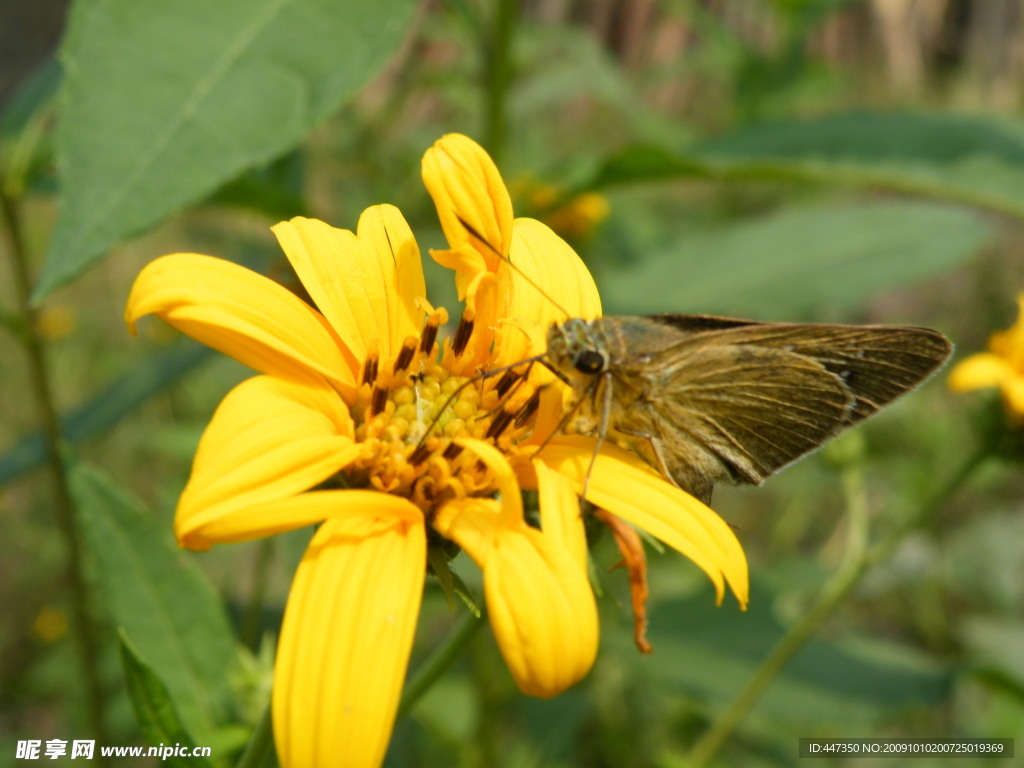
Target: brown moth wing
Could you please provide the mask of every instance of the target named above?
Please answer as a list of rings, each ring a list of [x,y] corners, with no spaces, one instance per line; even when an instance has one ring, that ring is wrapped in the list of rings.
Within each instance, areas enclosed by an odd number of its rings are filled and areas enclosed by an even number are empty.
[[[840,377],[857,400],[846,427],[868,417],[901,395],[916,388],[946,361],[952,351],[952,344],[942,334],[927,328],[903,326],[760,323],[708,316],[656,315],[648,319],[686,333],[711,334],[725,333],[722,342],[733,344],[753,344],[759,347],[790,350],[812,359]]]
[[[634,447],[664,469],[680,487],[708,502],[714,482],[759,483],[773,472],[820,446],[823,442],[919,384],[946,359],[951,345],[937,332],[918,328],[752,323],[723,317],[673,316],[609,318],[609,328],[596,328],[608,341],[614,416],[629,413],[628,419],[612,418],[612,427],[633,440]]]

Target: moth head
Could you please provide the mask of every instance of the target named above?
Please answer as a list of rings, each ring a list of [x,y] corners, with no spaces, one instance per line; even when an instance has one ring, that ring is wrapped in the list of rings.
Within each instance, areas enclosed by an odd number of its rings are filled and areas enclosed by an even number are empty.
[[[549,365],[560,374],[563,380],[579,386],[592,381],[593,377],[606,371],[609,363],[609,357],[603,343],[596,335],[590,323],[578,318],[572,318],[561,324],[552,324],[547,336],[547,360]]]

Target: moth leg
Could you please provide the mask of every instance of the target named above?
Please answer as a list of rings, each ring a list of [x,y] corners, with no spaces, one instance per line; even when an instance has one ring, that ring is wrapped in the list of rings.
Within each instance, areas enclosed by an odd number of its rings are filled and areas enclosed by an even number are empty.
[[[655,464],[663,476],[679,489],[694,496],[706,505],[710,504],[713,483],[698,471],[688,471],[683,467],[677,467],[675,473],[670,469],[663,450],[663,438],[660,434],[654,435],[644,431],[627,429],[619,425],[615,428],[620,432],[627,435],[645,440]]]
[[[580,496],[585,499],[590,477],[596,461],[597,456],[601,449],[606,438],[612,405],[612,382],[610,373],[606,373],[601,375],[604,380],[604,386],[601,396],[600,418],[597,433],[597,441],[582,486]],[[595,390],[592,395],[596,403],[598,393],[595,386]]]
[[[679,487],[672,475],[665,460],[662,450],[662,435],[653,435],[648,432],[626,428],[621,425],[617,425],[616,430],[631,437],[639,438],[647,441],[648,446],[656,464],[661,473],[675,485]]]

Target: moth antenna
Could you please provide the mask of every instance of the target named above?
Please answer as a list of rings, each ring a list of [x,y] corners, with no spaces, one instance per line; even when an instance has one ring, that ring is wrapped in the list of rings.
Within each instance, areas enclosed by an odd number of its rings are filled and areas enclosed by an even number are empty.
[[[489,242],[471,225],[462,218],[457,216],[458,221],[467,231],[507,264],[511,268],[515,271],[568,319],[569,313],[547,292],[540,285],[540,284],[527,274],[520,268],[512,262],[510,256],[502,253],[493,245]]]

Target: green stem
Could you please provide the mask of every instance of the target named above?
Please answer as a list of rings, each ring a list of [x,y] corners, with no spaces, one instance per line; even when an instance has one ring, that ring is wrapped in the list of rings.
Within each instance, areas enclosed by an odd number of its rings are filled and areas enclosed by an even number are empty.
[[[518,0],[498,0],[494,7],[494,18],[490,37],[481,37],[483,64],[482,86],[484,90],[484,145],[493,159],[499,166],[505,139],[507,93],[512,79],[513,70],[511,56],[518,9]]]
[[[896,526],[875,545],[868,549],[866,524],[867,510],[861,483],[845,487],[852,517],[850,543],[842,565],[822,590],[813,606],[786,634],[761,664],[730,705],[693,746],[688,757],[688,765],[697,768],[705,764],[713,756],[792,658],[854,589],[870,568],[887,557],[906,535],[934,516],[960,487],[991,454],[990,446],[985,444],[967,459],[945,484],[901,524]]]
[[[437,648],[420,668],[406,686],[398,707],[396,719],[400,718],[409,712],[414,705],[451,666],[462,651],[486,623],[486,611],[482,608],[480,617],[468,612],[441,646]]]
[[[38,333],[37,310],[32,304],[27,250],[21,231],[21,220],[17,202],[8,192],[7,186],[0,181],[0,211],[6,232],[21,329],[20,339],[25,350],[31,387],[34,394],[36,414],[44,436],[48,469],[55,498],[54,503],[58,527],[67,547],[66,580],[70,596],[73,633],[79,662],[86,689],[88,716],[93,736],[101,743],[107,743],[104,724],[105,698],[98,671],[98,646],[94,624],[88,610],[89,596],[85,578],[83,549],[75,522],[74,506],[63,460],[60,453],[61,437],[58,417],[54,402],[43,342]]]
[[[252,585],[248,600],[240,624],[240,641],[251,650],[256,650],[260,641],[260,632],[262,625],[263,607],[268,581],[268,575],[275,548],[274,538],[268,537],[263,539],[258,543],[252,566]]]
[[[236,764],[235,768],[260,768],[266,764],[274,749],[274,744],[272,722],[272,708],[270,702],[256,725],[242,754]]]

